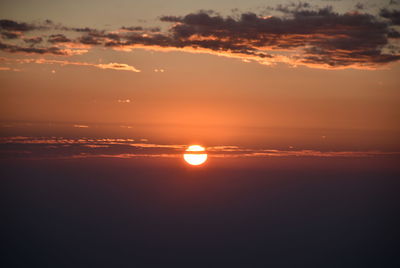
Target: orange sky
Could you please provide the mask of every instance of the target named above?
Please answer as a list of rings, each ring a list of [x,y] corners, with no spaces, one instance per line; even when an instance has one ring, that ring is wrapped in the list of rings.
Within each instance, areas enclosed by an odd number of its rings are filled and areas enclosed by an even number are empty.
[[[70,56],[43,55],[19,53],[0,52],[0,80],[2,136],[24,134],[51,135],[55,133],[63,135],[96,135],[132,137],[139,136],[162,142],[184,143],[193,141],[211,144],[239,144],[336,148],[355,148],[393,150],[399,149],[399,130],[400,81],[398,77],[400,66],[394,62],[370,70],[309,68],[301,65],[296,67],[282,63],[267,66],[254,62],[245,62],[241,59],[231,58],[201,53],[189,53],[175,49],[171,51],[158,51],[150,49],[135,49],[129,52],[98,47],[93,47],[85,54]],[[7,3],[8,12],[3,10],[2,14],[6,19],[21,18],[21,13]],[[74,21],[71,25],[86,26],[83,19],[81,24]],[[65,25],[66,15],[60,16],[60,21]],[[72,125],[88,125],[83,130]],[[17,122],[32,124],[20,127]],[[176,14],[183,15],[182,10],[177,9]],[[35,19],[43,19],[38,12]],[[111,25],[112,29],[123,25]],[[51,121],[53,128],[47,127]],[[160,15],[166,15],[162,9]],[[149,11],[150,6],[143,9]]]

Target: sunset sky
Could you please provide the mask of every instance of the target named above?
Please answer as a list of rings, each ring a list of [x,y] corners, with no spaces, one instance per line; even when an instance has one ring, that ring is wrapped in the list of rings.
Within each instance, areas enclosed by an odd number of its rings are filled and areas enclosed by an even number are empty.
[[[139,260],[153,259],[164,265],[173,259],[192,268],[194,259],[203,258],[204,264],[236,264],[235,256],[247,265],[247,257],[258,264],[266,246],[272,255],[270,265],[241,267],[359,267],[391,267],[391,249],[385,241],[392,241],[395,220],[392,211],[398,208],[398,185],[400,146],[400,0],[316,0],[300,1],[258,0],[145,0],[56,0],[0,0],[0,164],[4,169],[4,193],[10,231],[10,259],[18,265],[11,267],[81,267],[86,253],[71,251],[79,244],[88,249],[88,267],[100,267],[104,260],[111,267],[131,267],[132,242]],[[182,154],[192,144],[205,146],[192,154],[202,154],[207,162],[196,169],[183,162]],[[289,265],[273,265],[283,259],[288,259]],[[320,265],[313,265],[314,256],[320,256]]]
[[[357,150],[399,151],[398,135],[400,131],[398,121],[400,114],[399,71],[398,6],[395,1],[312,1],[301,3],[274,1],[99,1],[2,1],[0,10],[2,39],[0,48],[1,114],[3,136],[91,136],[137,138],[145,138],[158,143],[180,143],[200,142],[211,145],[262,145],[287,148],[292,145],[302,149]],[[74,128],[74,125],[82,125],[88,128]]]

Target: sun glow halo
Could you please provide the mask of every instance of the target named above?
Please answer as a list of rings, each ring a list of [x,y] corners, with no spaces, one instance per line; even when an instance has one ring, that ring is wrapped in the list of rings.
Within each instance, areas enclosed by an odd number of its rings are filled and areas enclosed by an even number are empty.
[[[184,159],[188,164],[196,166],[203,164],[207,159],[207,155],[205,152],[205,148],[199,145],[190,145],[187,150],[186,148],[186,153],[183,155]]]

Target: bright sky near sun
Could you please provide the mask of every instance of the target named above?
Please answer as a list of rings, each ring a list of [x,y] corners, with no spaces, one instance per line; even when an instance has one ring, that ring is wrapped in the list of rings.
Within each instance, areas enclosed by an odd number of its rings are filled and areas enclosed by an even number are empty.
[[[5,35],[15,33],[10,30],[1,38],[0,67],[2,133],[12,135],[22,130],[10,127],[15,122],[31,123],[33,128],[23,130],[27,134],[46,134],[41,124],[49,122],[55,125],[67,123],[88,126],[84,128],[73,127],[66,132],[72,135],[91,135],[98,134],[128,136],[135,132],[157,141],[187,142],[269,144],[283,146],[296,144],[316,146],[327,143],[333,148],[358,145],[361,149],[390,149],[398,147],[400,91],[399,66],[396,62],[399,51],[373,56],[364,54],[355,59],[334,58],[336,65],[323,65],[313,57],[323,49],[318,47],[307,52],[313,55],[296,57],[302,53],[302,47],[284,47],[283,41],[279,44],[280,52],[276,48],[264,50],[253,42],[251,47],[242,48],[240,43],[229,44],[230,54],[224,50],[217,51],[201,42],[210,37],[201,31],[184,40],[193,43],[182,49],[171,36],[181,35],[179,41],[186,37],[183,29],[177,28],[173,35],[166,34],[173,25],[189,23],[176,18],[161,18],[165,16],[183,16],[203,10],[212,10],[218,13],[206,13],[216,17],[253,12],[260,15],[258,22],[266,23],[268,13],[275,16],[279,4],[284,5],[291,2],[254,0],[248,1],[180,1],[176,0],[122,1],[6,1],[0,2],[0,18],[28,24],[42,25],[47,20],[51,20],[50,29],[39,29],[19,35],[20,42]],[[381,8],[398,8],[394,1],[307,1],[313,11],[331,4],[335,12],[365,12],[377,16]],[[120,27],[140,27],[146,29],[140,32],[142,49],[113,43],[127,36],[114,37],[106,34],[123,34]],[[54,45],[62,44],[60,34],[72,41],[62,48],[72,54],[58,55],[54,52],[31,52],[32,48],[42,48],[46,39]],[[96,33],[80,30],[87,27],[96,29]],[[387,33],[398,26],[388,26]],[[294,35],[286,44],[296,41]],[[315,32],[314,38],[325,32]],[[163,49],[155,48],[162,43]],[[237,28],[232,33],[241,33]]]

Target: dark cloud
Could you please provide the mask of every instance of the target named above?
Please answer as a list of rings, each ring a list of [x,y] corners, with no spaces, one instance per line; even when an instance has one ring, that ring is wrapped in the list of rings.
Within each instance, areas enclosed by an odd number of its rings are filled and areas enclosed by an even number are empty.
[[[44,54],[65,55],[69,55],[66,51],[61,49],[57,47],[37,48],[38,47],[26,47],[15,45],[7,44],[0,42],[0,50],[3,51],[11,53],[25,53]]]
[[[139,26],[135,26],[127,27],[123,26],[122,28],[121,26],[121,30],[125,31],[138,32],[145,32],[143,31],[150,32],[159,32],[162,30],[158,27],[154,27],[146,28]]]
[[[391,38],[400,38],[400,33],[397,31],[393,29],[390,29],[389,34],[388,32],[388,37]]]
[[[53,22],[46,23],[56,29],[79,32],[80,36],[73,38],[68,37],[63,34],[53,34],[48,37],[48,42],[54,45],[52,54],[58,54],[56,48],[67,43],[81,44],[87,46],[102,46],[127,50],[137,47],[143,47],[151,49],[177,49],[191,52],[196,51],[256,61],[263,64],[270,64],[283,62],[295,65],[305,65],[313,67],[330,68],[373,68],[388,63],[398,61],[400,57],[398,45],[390,42],[400,37],[399,33],[392,25],[400,25],[399,11],[382,9],[379,16],[360,12],[342,13],[335,13],[331,7],[316,8],[307,3],[299,3],[279,6],[273,9],[284,16],[263,16],[253,13],[235,14],[235,17],[224,17],[212,11],[203,11],[182,16],[161,16],[160,21],[172,23],[168,32],[161,32],[159,28],[123,27],[114,32],[109,32],[86,27],[82,28],[74,28],[55,26]],[[3,44],[2,50],[11,52],[15,50],[26,49],[35,49],[34,47],[26,48]],[[20,23],[16,24],[8,22],[8,29],[27,28],[29,24]],[[46,48],[36,48],[40,54]]]
[[[78,41],[83,44],[93,45],[97,45],[101,44],[102,39],[98,37],[91,35],[85,35],[81,37],[80,37]]]
[[[364,4],[360,3],[357,3],[355,6],[355,8],[359,10],[363,10],[365,8]]]
[[[298,2],[298,3],[280,4],[277,7],[269,9],[274,10],[284,13],[292,13],[301,10],[311,8],[311,6],[309,3],[305,2]]]
[[[2,20],[0,20],[0,29],[10,31],[19,31],[23,32],[30,31],[36,28],[35,27],[35,26],[30,24],[24,23],[20,23],[15,21],[4,19]]]
[[[147,28],[148,31],[153,32],[159,32],[162,30],[158,27],[153,27],[151,28]]]
[[[112,40],[118,41],[120,40],[120,36],[118,34],[112,33],[108,33],[110,34],[106,34],[105,37]]]
[[[25,37],[24,42],[34,45],[34,44],[38,44],[42,42],[43,40],[43,38],[41,37],[32,37],[30,38],[26,38]]]
[[[176,16],[162,16],[160,19],[161,21],[166,22],[180,22],[182,21],[182,17]]]
[[[144,29],[144,28],[140,26],[136,26],[128,27],[123,26],[121,29],[123,30],[130,31],[143,31]]]
[[[204,13],[189,14],[183,17],[167,16],[162,17],[161,20],[176,23],[171,29],[171,33],[175,40],[182,44],[188,44],[214,50],[224,50],[235,53],[235,52],[255,55],[265,50],[272,51],[302,49],[304,57],[299,56],[298,63],[323,64],[333,67],[357,65],[369,65],[380,64],[398,60],[400,55],[387,55],[382,52],[382,48],[388,44],[388,35],[395,36],[394,32],[387,24],[368,14],[352,13],[340,14],[333,12],[331,7],[314,10],[305,10],[307,3],[288,6],[278,6],[277,10],[291,14],[292,18],[266,17],[261,17],[253,13],[245,13],[237,20],[228,17],[214,16]],[[386,13],[382,16],[393,18],[396,13]]]
[[[54,23],[53,21],[49,20],[48,19],[38,23],[29,23],[13,21],[13,20],[2,19],[1,21],[0,19],[0,30],[4,31],[25,32],[37,30],[47,30],[51,29],[67,31],[71,31],[83,33],[87,33],[98,32],[98,30],[88,27],[68,27],[58,24]]]
[[[50,35],[48,39],[48,42],[53,43],[62,43],[71,42],[71,39],[67,38],[64,34],[52,34],[54,35]]]
[[[394,10],[382,9],[380,12],[380,16],[384,17],[385,18],[390,20],[393,25],[400,25],[400,10]]]
[[[96,32],[97,30],[92,28],[86,27],[82,28],[67,28],[65,29],[70,30],[78,32]]]
[[[0,20],[0,29],[1,37],[5,39],[18,39],[22,37],[24,32],[30,31],[36,28],[32,25],[27,23],[20,23],[12,20],[2,19],[4,20]]]
[[[22,33],[20,32],[15,32],[3,31],[5,32],[1,32],[1,34],[2,38],[9,39],[17,39],[21,37],[22,35]]]

